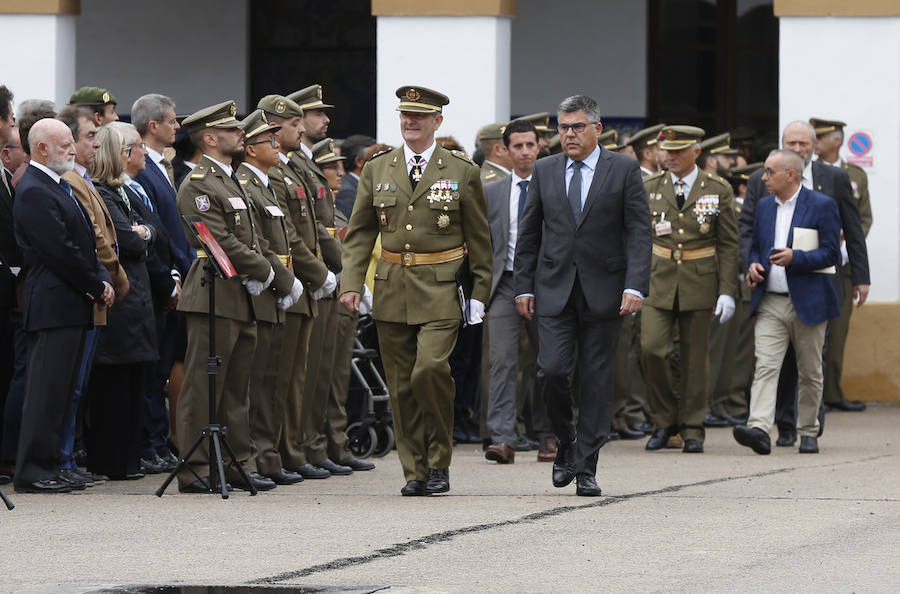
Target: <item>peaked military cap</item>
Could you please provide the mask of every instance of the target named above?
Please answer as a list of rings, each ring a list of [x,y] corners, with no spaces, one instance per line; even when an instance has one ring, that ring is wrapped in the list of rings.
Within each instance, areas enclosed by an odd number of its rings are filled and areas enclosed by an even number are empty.
[[[265,132],[275,132],[281,129],[282,125],[272,125],[269,123],[265,113],[262,109],[257,109],[240,122],[240,126],[244,131],[244,136],[245,140],[249,140]]]
[[[757,162],[747,165],[733,168],[729,170],[730,177],[739,178],[746,181],[755,171],[764,167],[764,162]]]
[[[479,142],[486,140],[498,139],[502,139],[506,128],[506,124],[501,123],[497,123],[487,124],[479,129],[476,141]]]
[[[401,100],[396,110],[419,113],[441,113],[443,106],[449,104],[450,100],[447,96],[437,91],[414,85],[401,86],[396,91],[396,96]]]
[[[650,146],[657,145],[659,134],[665,126],[665,124],[658,124],[641,130],[640,130],[633,135],[626,144],[630,145],[637,151]]]
[[[713,155],[720,154],[733,155],[739,152],[735,149],[731,148],[730,143],[730,133],[724,133],[707,139],[700,143],[701,149],[707,151]]]
[[[199,110],[184,119],[181,125],[190,130],[195,130],[213,128],[219,128],[224,129],[241,127],[241,123],[235,117],[237,110],[236,105],[234,101],[226,101],[221,103]]]
[[[549,143],[548,149],[551,154],[557,154],[562,152],[561,141],[559,134],[555,134],[550,138]]]
[[[615,129],[611,129],[603,132],[597,137],[598,141],[598,145],[606,149],[611,150],[616,149],[618,141],[618,133]]]
[[[313,158],[316,164],[320,165],[338,161],[345,160],[346,157],[338,155],[335,152],[333,139],[329,138],[326,138],[314,144],[311,149],[313,154]]]
[[[259,100],[257,107],[272,115],[287,119],[298,116],[303,117],[303,109],[294,101],[282,95],[272,94],[274,95],[268,95]]]
[[[546,112],[537,113],[523,116],[516,119],[529,121],[534,125],[537,132],[543,134],[545,134],[553,131],[550,125],[550,114]]]
[[[118,104],[115,98],[106,88],[92,87],[85,86],[80,88],[70,97],[69,104],[74,105],[95,106],[110,104]]]
[[[330,108],[335,106],[323,102],[323,93],[321,84],[314,84],[305,88],[287,95],[287,98],[292,100],[298,104],[302,110],[306,110]]]
[[[679,125],[664,127],[661,132],[662,141],[659,146],[664,150],[670,150],[675,151],[684,149],[700,142],[705,134],[705,130],[699,127]]]
[[[847,125],[844,122],[836,120],[827,120],[819,118],[810,118],[809,122],[814,128],[817,135],[825,134],[837,130],[841,130]]]

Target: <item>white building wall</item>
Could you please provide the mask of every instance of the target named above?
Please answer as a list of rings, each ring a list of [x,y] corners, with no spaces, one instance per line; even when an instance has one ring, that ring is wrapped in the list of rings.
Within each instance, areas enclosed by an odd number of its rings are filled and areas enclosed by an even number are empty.
[[[900,17],[863,18],[837,17],[780,17],[780,122],[782,128],[789,121],[820,117],[846,121],[845,140],[856,131],[867,132],[873,139],[872,152],[873,166],[867,169],[874,222],[867,239],[872,281],[870,301],[900,301],[900,153]],[[845,142],[841,155],[845,158],[850,155]]]
[[[61,105],[67,101],[75,87],[75,41],[77,17],[69,15],[0,15],[5,49],[2,70],[2,81],[14,94],[15,104],[29,98],[50,99]]]

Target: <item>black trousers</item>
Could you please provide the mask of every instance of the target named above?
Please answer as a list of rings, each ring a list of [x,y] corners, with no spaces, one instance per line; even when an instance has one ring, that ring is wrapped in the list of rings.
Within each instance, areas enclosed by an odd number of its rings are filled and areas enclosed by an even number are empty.
[[[108,475],[112,479],[124,479],[127,474],[139,473],[140,469],[141,421],[144,403],[143,390],[149,378],[151,363],[140,362],[114,365],[94,365],[87,391],[88,400],[85,433],[85,443],[88,454],[87,467],[93,473]]]
[[[576,473],[595,474],[599,450],[608,439],[611,427],[614,361],[622,322],[622,318],[601,318],[591,314],[577,277],[565,309],[557,316],[538,316],[539,353],[537,375],[540,381],[549,418],[555,434],[561,442],[571,441],[577,436],[578,441],[575,456]],[[576,346],[579,375],[579,391],[577,428],[574,421],[571,379],[576,363]]]
[[[87,327],[69,327],[42,330],[28,333],[28,355],[25,391],[14,481],[17,486],[27,485],[36,481],[55,477],[58,473],[63,426],[70,406],[82,356]]]

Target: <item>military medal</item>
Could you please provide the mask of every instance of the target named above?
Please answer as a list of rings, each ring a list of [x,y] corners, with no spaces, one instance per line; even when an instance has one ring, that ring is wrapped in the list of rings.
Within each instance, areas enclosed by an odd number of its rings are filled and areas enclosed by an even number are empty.
[[[379,182],[376,186],[375,190],[377,191],[381,191],[382,187],[382,184],[380,183]]]
[[[438,216],[436,223],[439,229],[446,229],[450,224],[450,216],[446,214],[442,214]]]
[[[701,233],[705,234],[709,232],[710,228],[710,224],[706,222],[702,222],[704,223],[701,223],[699,229]]]
[[[395,192],[396,190],[396,185],[392,183],[389,188],[391,192]]]
[[[412,170],[412,174],[413,180],[417,182],[421,181],[422,177],[421,167],[417,164],[415,164]]]
[[[239,226],[241,223],[241,217],[239,212],[235,212],[234,215],[234,225]]]
[[[381,226],[386,226],[387,224],[387,220],[386,213],[383,211],[379,213],[379,217]]]

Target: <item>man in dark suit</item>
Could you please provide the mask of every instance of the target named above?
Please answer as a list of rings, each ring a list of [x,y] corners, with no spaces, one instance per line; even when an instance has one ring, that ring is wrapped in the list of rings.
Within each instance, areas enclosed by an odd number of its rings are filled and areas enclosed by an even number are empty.
[[[805,159],[801,184],[808,189],[813,189],[829,196],[837,203],[841,221],[841,225],[848,255],[854,294],[859,307],[866,301],[870,282],[867,251],[859,213],[853,195],[849,178],[845,170],[812,160],[816,139],[815,130],[807,121],[793,121],[786,126],[783,133],[782,145],[800,154]],[[779,383],[776,419],[780,435],[776,445],[789,447],[795,443],[797,373],[794,349],[789,347]],[[741,259],[741,269],[745,270],[749,264],[748,259],[757,202],[768,193],[762,180],[763,169],[751,175],[747,187],[747,191],[739,218],[739,244]],[[843,294],[843,282],[838,274],[833,279],[839,299]],[[824,415],[820,412],[820,426],[824,421]]]
[[[366,161],[365,156],[366,149],[377,142],[374,138],[363,135],[351,135],[341,144],[341,155],[345,157],[345,169],[346,173],[341,182],[341,186],[335,198],[335,206],[349,219],[353,210],[359,178],[362,168]]]
[[[517,241],[514,278],[517,310],[528,319],[537,314],[539,330],[538,376],[544,379],[543,392],[559,447],[553,470],[553,485],[563,487],[577,477],[577,495],[598,496],[602,493],[594,478],[599,449],[607,440],[610,433],[613,367],[622,316],[638,311],[649,290],[651,247],[649,210],[637,160],[598,147],[597,136],[603,131],[597,102],[588,97],[577,95],[564,100],[557,111],[563,153],[536,162]],[[569,378],[574,370],[577,343],[580,381],[579,415],[577,431],[574,422]]]
[[[768,454],[771,450],[768,432],[773,424],[778,376],[788,345],[793,344],[799,373],[798,430],[801,436],[800,453],[818,453],[817,437],[819,428],[818,412],[822,398],[823,380],[822,355],[827,321],[840,315],[839,300],[831,278],[840,262],[840,238],[841,220],[836,202],[822,193],[809,190],[801,184],[804,163],[801,155],[788,149],[775,151],[766,159],[763,180],[770,194],[759,201],[750,245],[748,275],[749,284],[755,288],[750,311],[757,316],[755,339],[756,365],[751,394],[750,415],[746,426],[735,426],[733,433],[739,444],[752,448],[757,454]],[[806,236],[815,238],[803,242],[801,232]]]
[[[61,434],[76,379],[86,331],[92,324],[94,302],[107,307],[113,302],[114,292],[109,275],[96,256],[96,238],[88,216],[72,193],[69,184],[59,176],[74,167],[75,148],[71,130],[59,120],[45,119],[39,121],[31,128],[29,138],[32,160],[18,185],[14,210],[16,238],[23,250],[27,269],[23,300],[25,329],[28,334],[28,360],[25,398],[14,483],[18,492],[65,492],[77,487],[58,478]]]

